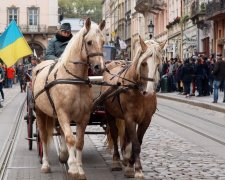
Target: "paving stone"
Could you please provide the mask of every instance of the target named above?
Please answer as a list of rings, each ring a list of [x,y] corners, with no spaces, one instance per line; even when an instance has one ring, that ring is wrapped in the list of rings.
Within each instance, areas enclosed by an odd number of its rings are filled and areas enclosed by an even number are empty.
[[[221,159],[218,159],[215,155],[211,154],[204,149],[193,144],[181,138],[174,133],[160,127],[156,124],[151,124],[151,127],[147,131],[144,138],[142,146],[141,157],[144,176],[145,174],[145,179],[175,179],[189,180],[210,179],[221,179],[225,178],[225,160]],[[90,138],[94,141],[96,147],[104,147],[103,149],[99,148],[99,152],[104,155],[107,160],[112,159],[112,154],[106,154],[107,151],[103,150],[106,147],[104,143],[105,138],[104,135],[96,135]]]

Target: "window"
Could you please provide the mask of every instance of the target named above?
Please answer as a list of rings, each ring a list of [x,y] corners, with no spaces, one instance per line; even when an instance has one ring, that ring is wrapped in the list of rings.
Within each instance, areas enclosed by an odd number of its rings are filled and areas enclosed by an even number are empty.
[[[12,20],[16,20],[15,21],[18,25],[18,8],[12,7],[10,8],[8,8],[8,22],[9,24]]]
[[[38,24],[38,19],[39,15],[38,12],[38,8],[29,8],[28,11],[28,20],[29,20],[28,24],[30,25],[37,26]]]

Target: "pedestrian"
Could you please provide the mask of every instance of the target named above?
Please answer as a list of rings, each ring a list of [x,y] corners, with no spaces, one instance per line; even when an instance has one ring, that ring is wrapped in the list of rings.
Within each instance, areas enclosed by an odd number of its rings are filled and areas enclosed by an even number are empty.
[[[180,60],[178,60],[177,69],[176,70],[175,77],[177,85],[177,89],[180,95],[183,91],[183,85],[181,79],[181,70],[183,66],[182,61]]]
[[[213,103],[217,103],[218,99],[218,91],[219,87],[225,79],[225,62],[221,55],[218,55],[217,61],[214,66],[213,71],[214,78],[213,85],[214,89],[213,96]],[[223,83],[223,88],[224,94],[223,101],[225,104],[225,83]]]
[[[203,96],[203,81],[206,73],[203,65],[203,59],[200,57],[198,57],[196,66],[195,77],[196,84],[198,93],[197,97],[199,97]]]
[[[25,68],[23,64],[19,64],[18,71],[18,78],[20,85],[21,92],[26,92],[26,82],[25,78],[26,76],[26,72]]]
[[[8,86],[8,88],[12,88],[14,76],[15,76],[15,70],[12,66],[8,68],[7,69],[7,76],[8,82],[7,80]]]
[[[3,87],[3,83],[5,76],[4,69],[3,71],[2,63],[0,63],[0,90],[1,96],[2,98],[0,102],[2,101],[4,101],[4,96]],[[1,103],[0,103],[0,107],[2,107]]]
[[[186,59],[184,62],[184,64],[182,68],[181,69],[181,79],[183,83],[184,89],[183,95],[186,95],[187,98],[191,97],[190,96],[191,89],[190,88],[191,83],[194,72],[194,70],[189,61],[189,59]]]
[[[32,75],[32,71],[34,67],[38,64],[38,58],[34,56],[33,55],[30,59],[31,63],[28,67],[28,73],[31,78]]]
[[[59,58],[64,51],[69,41],[72,37],[73,35],[71,33],[71,28],[70,23],[63,23],[60,28],[60,29],[53,38],[49,41],[48,46],[46,51],[45,60],[55,60]]]

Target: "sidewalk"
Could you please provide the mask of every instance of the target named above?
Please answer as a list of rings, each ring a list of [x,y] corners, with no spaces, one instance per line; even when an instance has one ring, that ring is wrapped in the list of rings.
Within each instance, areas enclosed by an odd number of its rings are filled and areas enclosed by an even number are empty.
[[[186,98],[186,97],[187,96],[178,94],[178,92],[164,93],[158,92],[157,95],[157,97],[167,99],[176,101],[190,104],[196,106],[212,110],[220,112],[224,112],[225,114],[225,103],[221,102],[223,101],[223,92],[219,92],[219,98],[218,103],[212,103],[213,99],[213,95],[200,97],[192,96],[190,98]]]
[[[13,84],[12,88],[3,88],[4,96],[5,96],[5,100],[2,102],[0,102],[2,106],[3,104],[3,108],[0,108],[0,113],[2,113],[7,106],[18,94],[25,95],[25,93],[21,93],[20,91],[20,87],[18,82],[17,84]],[[1,99],[1,95],[0,97]]]

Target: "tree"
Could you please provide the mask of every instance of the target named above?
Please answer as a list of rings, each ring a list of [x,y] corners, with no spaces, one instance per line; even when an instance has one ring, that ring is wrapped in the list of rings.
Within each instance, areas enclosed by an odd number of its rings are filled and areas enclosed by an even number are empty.
[[[73,18],[85,18],[90,17],[92,21],[99,22],[102,18],[102,3],[101,5],[102,0],[59,0],[60,15],[61,14],[63,14],[64,17]]]

